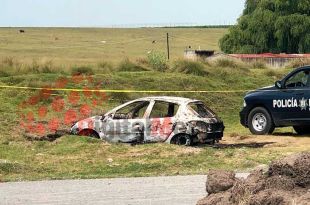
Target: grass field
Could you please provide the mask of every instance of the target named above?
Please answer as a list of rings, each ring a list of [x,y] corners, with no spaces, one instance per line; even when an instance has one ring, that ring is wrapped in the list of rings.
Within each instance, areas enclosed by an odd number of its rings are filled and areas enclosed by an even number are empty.
[[[24,137],[24,131],[20,126],[21,114],[34,113],[34,117],[44,124],[56,117],[63,121],[65,110],[76,109],[85,104],[90,103],[93,99],[84,95],[74,107],[68,103],[68,92],[57,91],[47,99],[43,99],[37,103],[20,109],[19,105],[30,97],[38,95],[38,91],[10,89],[0,89],[0,112],[2,117],[0,121],[0,181],[36,180],[49,179],[117,177],[126,176],[132,177],[141,176],[191,174],[206,174],[210,168],[217,168],[244,171],[269,162],[284,155],[302,151],[310,151],[310,139],[294,136],[290,128],[276,130],[276,135],[263,137],[251,136],[248,130],[240,125],[238,116],[245,92],[229,93],[164,93],[168,90],[181,90],[185,91],[202,90],[218,91],[229,90],[251,90],[272,84],[293,68],[274,70],[267,68],[255,69],[250,65],[227,61],[209,62],[192,62],[177,60],[182,54],[185,43],[180,41],[176,44],[179,50],[173,54],[174,60],[168,63],[163,73],[153,68],[145,58],[149,41],[141,41],[131,49],[132,44],[118,45],[127,51],[123,56],[120,49],[92,48],[78,47],[67,49],[49,49],[41,47],[60,46],[60,41],[67,45],[84,45],[104,40],[108,42],[128,41],[132,38],[137,39],[150,36],[165,35],[166,29],[109,30],[93,29],[26,29],[26,34],[18,34],[17,29],[1,29],[1,43],[9,42],[5,48],[1,46],[0,53],[2,60],[0,64],[0,85],[28,86],[33,87],[55,87],[58,79],[70,78],[77,71],[92,76],[92,82],[85,79],[78,83],[73,81],[67,84],[65,88],[98,88],[102,89],[163,90],[159,95],[174,95],[199,99],[205,102],[224,120],[226,127],[225,139],[219,147],[202,146],[190,148],[161,144],[150,144],[133,146],[120,144],[110,144],[97,140],[73,136],[64,136],[52,142],[32,140]],[[197,41],[204,40],[209,43],[204,47],[217,49],[217,39],[226,31],[222,29],[169,29],[169,32],[184,38],[194,37]],[[146,93],[107,93],[107,101],[92,107],[92,114],[102,113],[123,102],[136,98],[151,95]],[[64,112],[54,112],[51,108],[52,100],[58,97],[64,98]],[[48,106],[47,114],[43,120],[39,118],[39,110],[40,106]],[[165,48],[163,43],[157,45],[159,50]],[[129,57],[131,61],[122,61],[125,56]],[[62,122],[63,128],[71,127]]]
[[[190,46],[195,49],[199,48],[204,49],[218,50],[218,40],[223,34],[227,32],[227,29],[189,28],[153,28],[131,29],[99,29],[57,28],[47,28],[35,29],[29,28],[25,29],[25,33],[19,33],[19,28],[0,28],[0,59],[10,56],[16,58],[22,62],[32,62],[33,60],[42,61],[52,60],[55,64],[66,66],[80,64],[95,64],[101,61],[107,61],[118,62],[125,58],[129,58],[133,60],[145,57],[149,51],[154,50],[166,52],[166,33],[170,34],[171,55],[172,59],[182,58],[185,47]]]

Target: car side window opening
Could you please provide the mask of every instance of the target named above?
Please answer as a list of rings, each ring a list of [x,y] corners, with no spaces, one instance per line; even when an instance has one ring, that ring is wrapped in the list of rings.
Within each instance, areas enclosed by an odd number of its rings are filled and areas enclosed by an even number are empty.
[[[161,118],[174,117],[176,115],[179,108],[179,106],[178,104],[166,102],[156,101],[152,109],[152,111],[150,115],[150,118]]]
[[[145,101],[141,102],[141,101],[139,102],[135,102],[128,105],[116,111],[116,112],[114,115],[113,119],[142,119],[150,103],[151,102]]]
[[[190,103],[188,106],[189,109],[197,115],[202,118],[211,118],[215,116],[215,114],[208,108],[202,103]]]
[[[309,80],[310,74],[309,76],[310,72],[307,70],[305,71],[301,71],[295,74],[288,79],[285,83],[285,87],[288,88],[295,88],[306,87],[310,87],[310,78]]]

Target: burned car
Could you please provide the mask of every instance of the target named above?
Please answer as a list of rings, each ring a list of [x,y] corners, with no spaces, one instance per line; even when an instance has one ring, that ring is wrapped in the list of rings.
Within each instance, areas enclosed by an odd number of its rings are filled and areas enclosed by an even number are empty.
[[[203,102],[196,100],[186,98],[174,97],[146,97],[129,102],[115,108],[102,116],[95,116],[78,122],[73,125],[71,129],[71,134],[94,137],[111,142],[136,143],[161,142],[189,146],[198,143],[215,143],[222,139],[224,130],[224,124]]]

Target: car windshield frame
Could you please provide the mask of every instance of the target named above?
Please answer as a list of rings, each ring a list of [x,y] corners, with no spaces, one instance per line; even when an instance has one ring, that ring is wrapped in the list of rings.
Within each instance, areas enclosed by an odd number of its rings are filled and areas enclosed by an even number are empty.
[[[195,114],[197,116],[201,118],[214,118],[216,115],[213,111],[202,102],[198,101],[194,102],[192,102],[188,103],[186,107],[188,108],[188,110]],[[201,111],[205,112],[202,116],[202,113],[198,113],[194,108],[192,108],[193,105],[197,106],[198,109],[198,106],[196,105],[201,105],[204,110]]]

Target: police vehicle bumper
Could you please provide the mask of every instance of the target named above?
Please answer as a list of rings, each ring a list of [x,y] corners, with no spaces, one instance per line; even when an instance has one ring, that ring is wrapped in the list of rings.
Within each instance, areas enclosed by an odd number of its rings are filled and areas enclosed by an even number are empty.
[[[248,115],[250,111],[250,108],[247,104],[245,100],[244,101],[243,108],[239,114],[240,118],[240,122],[244,127],[248,128]]]
[[[248,127],[247,117],[248,115],[248,110],[245,108],[244,107],[240,113],[239,112],[240,118],[240,122],[244,127]]]

